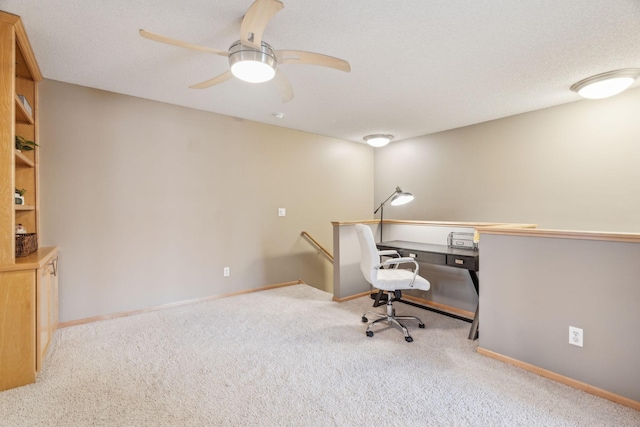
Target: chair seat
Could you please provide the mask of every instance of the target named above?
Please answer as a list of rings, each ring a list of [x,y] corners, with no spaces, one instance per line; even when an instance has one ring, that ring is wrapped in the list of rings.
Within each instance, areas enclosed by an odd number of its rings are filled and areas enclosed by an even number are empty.
[[[430,282],[420,276],[416,276],[415,281],[411,284],[414,274],[412,271],[405,269],[380,269],[377,273],[377,279],[374,284],[375,287],[379,289],[389,291],[411,289],[417,289],[426,291],[430,289]]]

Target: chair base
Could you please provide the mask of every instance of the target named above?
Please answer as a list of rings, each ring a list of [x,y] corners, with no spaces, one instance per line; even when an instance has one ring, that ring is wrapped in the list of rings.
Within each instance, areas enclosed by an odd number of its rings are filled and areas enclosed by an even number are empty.
[[[412,342],[413,338],[409,334],[408,329],[398,320],[413,320],[417,321],[420,328],[425,328],[425,324],[417,317],[413,316],[395,316],[395,310],[392,304],[394,299],[394,295],[392,291],[387,293],[386,314],[371,311],[367,311],[362,317],[362,322],[364,323],[369,322],[368,316],[372,316],[378,318],[369,323],[365,333],[369,337],[373,337],[374,333],[372,330],[373,325],[377,323],[387,321],[390,326],[394,326],[402,331],[407,342]]]

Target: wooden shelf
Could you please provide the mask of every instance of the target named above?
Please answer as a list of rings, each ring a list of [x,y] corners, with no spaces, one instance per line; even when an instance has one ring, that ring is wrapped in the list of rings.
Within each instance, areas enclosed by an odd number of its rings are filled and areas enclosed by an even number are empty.
[[[0,11],[0,115],[0,192],[3,196],[0,200],[0,302],[0,337],[6,338],[0,345],[0,391],[35,382],[36,376],[41,369],[52,337],[57,325],[58,304],[57,253],[55,248],[50,247],[42,248],[25,257],[16,258],[15,226],[21,224],[29,231],[40,237],[39,216],[39,204],[38,151],[15,150],[15,136],[21,136],[38,144],[38,84],[42,77],[20,17]],[[4,197],[13,194],[16,188],[26,189],[29,204],[16,205],[13,197]]]
[[[22,152],[16,150],[15,153],[15,163],[16,167],[31,167],[31,168],[35,167],[35,165],[34,161],[25,156]]]
[[[41,247],[35,252],[26,256],[27,257],[16,258],[15,264],[0,265],[0,272],[7,271],[13,271],[34,269],[43,267],[47,263],[49,262],[53,255],[55,255],[58,249],[57,247]]]
[[[29,124],[34,125],[34,120],[31,114],[27,111],[18,97],[17,93],[15,96],[15,104],[16,108],[15,111],[16,123]]]
[[[18,211],[31,211],[35,210],[35,206],[31,205],[20,205],[16,204],[15,206],[15,210]]]

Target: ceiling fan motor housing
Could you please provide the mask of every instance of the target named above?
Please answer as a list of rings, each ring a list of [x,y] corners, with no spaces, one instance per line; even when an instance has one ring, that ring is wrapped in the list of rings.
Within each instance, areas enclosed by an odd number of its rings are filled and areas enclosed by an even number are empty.
[[[252,47],[243,45],[239,39],[232,44],[229,50],[229,63],[232,73],[237,77],[242,80],[255,83],[264,82],[270,80],[274,77],[277,66],[277,60],[274,52],[271,46],[265,42],[261,42],[261,49],[257,49]]]

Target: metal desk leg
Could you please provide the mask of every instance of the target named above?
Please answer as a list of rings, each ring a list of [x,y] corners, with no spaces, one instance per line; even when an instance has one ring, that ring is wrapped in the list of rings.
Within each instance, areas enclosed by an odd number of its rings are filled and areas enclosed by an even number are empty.
[[[478,339],[479,307],[479,301],[478,303],[473,320],[470,331],[468,339],[473,340]],[[475,271],[469,270],[470,275],[478,296],[479,298],[479,280],[477,275]]]
[[[478,324],[479,306],[477,306],[472,324],[470,330],[470,331],[468,339],[473,340],[477,339],[478,337]]]

